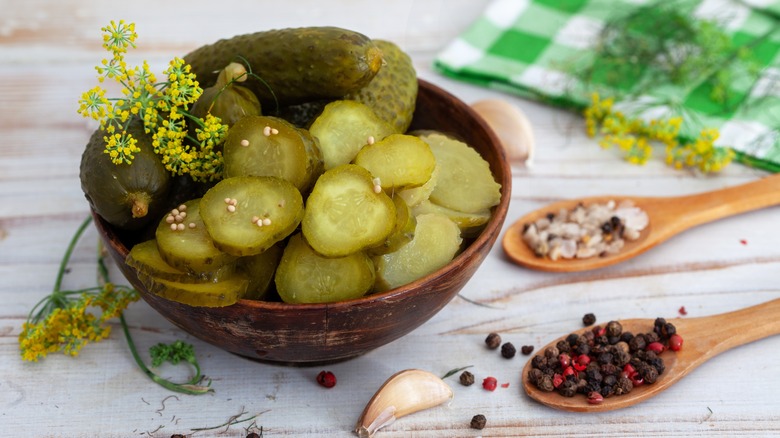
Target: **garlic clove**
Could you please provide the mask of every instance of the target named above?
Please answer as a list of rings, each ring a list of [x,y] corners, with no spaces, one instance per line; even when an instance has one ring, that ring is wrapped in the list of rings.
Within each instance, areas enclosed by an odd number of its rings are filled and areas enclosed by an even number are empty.
[[[390,377],[379,389],[367,404],[357,423],[355,431],[360,438],[371,438],[378,429],[390,424],[398,418],[426,409],[437,406],[453,398],[453,391],[441,378],[429,372],[417,369],[409,369],[397,373]]]
[[[535,142],[533,129],[530,122],[524,113],[516,106],[504,100],[498,99],[486,99],[475,102],[471,106],[485,121],[496,134],[505,150],[510,160],[518,160],[530,167],[534,154]]]

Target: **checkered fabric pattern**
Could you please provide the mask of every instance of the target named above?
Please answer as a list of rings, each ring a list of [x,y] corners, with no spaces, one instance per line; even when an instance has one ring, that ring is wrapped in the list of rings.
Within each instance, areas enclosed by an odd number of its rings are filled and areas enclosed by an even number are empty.
[[[462,80],[560,106],[579,110],[588,105],[592,89],[586,89],[566,66],[573,62],[594,64],[598,59],[593,48],[605,23],[618,14],[626,14],[650,2],[641,0],[494,0],[482,15],[460,36],[449,44],[434,61],[435,68],[442,73]],[[704,83],[694,88],[669,84],[652,89],[630,90],[640,81],[629,78],[609,87],[625,87],[602,96],[631,94],[635,102],[618,102],[628,108],[637,103],[650,103],[639,116],[652,118],[676,116],[677,109],[651,104],[660,101],[668,102],[672,95],[684,110],[686,117],[694,117],[702,128],[719,128],[720,136],[715,145],[733,147],[741,162],[771,171],[780,172],[780,33],[780,0],[693,0],[686,3],[694,17],[716,21],[730,38],[734,46],[749,46],[762,71],[751,80],[740,80],[736,77],[728,86],[727,104],[716,104],[711,98],[711,85]]]

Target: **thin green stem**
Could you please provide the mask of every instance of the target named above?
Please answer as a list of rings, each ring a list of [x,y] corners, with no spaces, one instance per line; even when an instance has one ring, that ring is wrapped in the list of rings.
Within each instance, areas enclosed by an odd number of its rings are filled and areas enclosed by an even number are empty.
[[[213,391],[213,389],[205,386],[194,385],[192,380],[186,384],[179,384],[172,382],[157,375],[147,367],[139,355],[131,335],[127,324],[123,314],[120,314],[119,319],[129,348],[134,359],[139,367],[151,380],[167,389],[176,392],[193,395],[199,395],[208,393]]]
[[[78,241],[92,220],[91,215],[88,218],[84,220],[71,240],[61,261],[56,281],[53,290],[55,293],[59,292],[68,263]]]

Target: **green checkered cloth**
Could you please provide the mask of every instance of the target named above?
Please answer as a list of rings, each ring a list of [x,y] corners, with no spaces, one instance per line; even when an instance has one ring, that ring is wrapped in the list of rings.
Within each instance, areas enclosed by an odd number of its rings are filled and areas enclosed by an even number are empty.
[[[734,148],[741,163],[780,173],[780,30],[780,0],[692,0],[684,2],[665,0],[664,7],[679,4],[689,16],[717,25],[719,35],[725,36],[732,55],[738,47],[748,47],[753,70],[751,74],[734,73],[726,82],[725,99],[713,100],[713,83],[704,80],[697,84],[662,84],[648,87],[648,75],[657,74],[651,68],[643,69],[638,77],[627,75],[616,82],[598,81],[610,75],[611,67],[594,48],[607,24],[619,16],[625,16],[650,3],[642,0],[494,0],[482,15],[464,33],[449,44],[436,58],[433,66],[442,73],[462,80],[579,111],[588,105],[595,90],[603,97],[616,96],[618,105],[626,109],[634,108],[635,115],[646,119],[679,116],[696,122],[680,133],[683,138],[694,138],[702,128],[718,128],[721,134],[714,145]],[[590,82],[584,83],[581,75],[571,73],[577,69],[591,71]],[[708,71],[710,79],[716,72]]]

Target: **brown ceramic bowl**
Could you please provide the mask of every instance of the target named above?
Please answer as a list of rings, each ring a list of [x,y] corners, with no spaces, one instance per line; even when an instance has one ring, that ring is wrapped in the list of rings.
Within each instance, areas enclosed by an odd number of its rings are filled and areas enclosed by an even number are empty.
[[[111,255],[131,284],[136,288],[147,303],[168,320],[188,333],[225,350],[247,357],[264,361],[302,364],[335,361],[360,355],[402,337],[427,321],[448,303],[470,279],[494,245],[506,216],[511,192],[511,171],[498,139],[477,114],[467,105],[442,89],[421,80],[415,116],[411,129],[434,129],[455,135],[479,151],[489,164],[497,182],[502,185],[502,197],[484,231],[448,265],[425,277],[397,289],[348,301],[324,304],[296,304],[243,300],[231,306],[218,308],[193,307],[164,299],[145,290],[132,269],[124,263],[129,249],[118,233],[93,212],[97,227]]]

